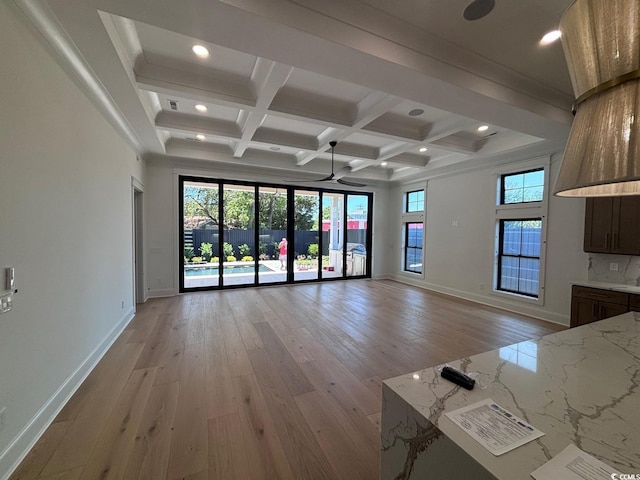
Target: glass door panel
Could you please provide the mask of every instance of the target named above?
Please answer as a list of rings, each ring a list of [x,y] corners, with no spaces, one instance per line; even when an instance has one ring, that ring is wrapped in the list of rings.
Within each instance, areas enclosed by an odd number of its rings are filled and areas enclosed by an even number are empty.
[[[294,255],[289,261],[289,265],[293,265],[294,281],[309,280],[313,280],[318,278],[319,231],[319,192],[313,191],[296,190],[294,200],[294,232],[293,251],[289,252]]]
[[[182,190],[183,218],[183,285],[184,289],[219,286],[219,263],[220,248],[219,221],[219,187],[217,183],[212,183],[184,181]]]
[[[222,251],[223,257],[223,286],[255,284],[255,260],[256,256],[255,235],[255,186],[234,185],[224,183],[223,188],[223,215],[224,227]]]
[[[321,278],[329,278],[342,277],[344,261],[343,252],[343,246],[344,204],[344,199],[345,195],[342,193],[335,193],[323,192],[322,201],[322,226],[323,238],[322,265]]]
[[[283,243],[287,235],[287,192],[286,188],[267,187],[259,186],[259,208],[258,267],[259,283],[264,284],[278,282],[285,282],[287,278],[287,271],[286,252],[281,257],[280,250],[287,250]]]
[[[367,237],[368,203],[369,197],[366,195],[347,195],[347,228],[346,233],[347,237],[346,260],[346,276],[362,276],[367,275]]]

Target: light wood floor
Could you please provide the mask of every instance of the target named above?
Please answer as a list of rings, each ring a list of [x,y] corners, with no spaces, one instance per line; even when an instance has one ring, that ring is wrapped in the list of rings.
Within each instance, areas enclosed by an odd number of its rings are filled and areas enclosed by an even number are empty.
[[[560,330],[559,326],[463,301],[389,281],[354,281],[200,293],[148,301],[45,433],[11,479],[69,480],[112,479],[226,479],[377,479],[379,474],[379,425],[381,406],[381,380]]]

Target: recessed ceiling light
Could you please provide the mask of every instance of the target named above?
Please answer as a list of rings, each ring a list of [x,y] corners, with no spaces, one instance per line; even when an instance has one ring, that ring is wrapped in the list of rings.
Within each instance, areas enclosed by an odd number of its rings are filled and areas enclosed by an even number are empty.
[[[479,132],[484,132],[488,130],[489,128],[490,127],[486,125],[482,125],[477,128],[478,133]]]
[[[208,49],[202,45],[196,44],[197,45],[193,45],[192,50],[194,54],[200,58],[208,58],[210,54]]]
[[[555,42],[560,39],[562,34],[560,30],[553,30],[548,32],[542,37],[542,38],[539,43],[544,46],[547,45],[551,44]]]
[[[195,109],[199,112],[203,113],[207,112],[208,108],[204,105],[200,104],[196,104],[198,105],[195,105]]]
[[[388,162],[384,161],[379,164],[382,166],[387,166],[388,164]]]
[[[421,109],[417,108],[418,109],[413,109],[408,112],[408,115],[411,116],[419,116],[423,114],[425,110]]]
[[[196,139],[200,141],[204,141],[206,137],[204,136],[206,135],[201,134],[197,134],[196,137]]]
[[[421,147],[420,149],[419,147],[419,152],[423,153],[427,151],[428,150],[427,147]]]
[[[270,147],[270,150],[275,151],[279,151],[280,149],[280,147],[274,146]]]

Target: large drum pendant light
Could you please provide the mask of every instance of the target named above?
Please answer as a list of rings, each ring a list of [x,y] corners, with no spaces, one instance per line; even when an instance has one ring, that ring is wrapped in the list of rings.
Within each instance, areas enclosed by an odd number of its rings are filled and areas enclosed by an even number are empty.
[[[640,195],[640,0],[576,0],[563,15],[560,25],[563,46],[576,99],[575,107],[577,111],[564,154],[554,193],[560,196],[588,197],[593,196]]]

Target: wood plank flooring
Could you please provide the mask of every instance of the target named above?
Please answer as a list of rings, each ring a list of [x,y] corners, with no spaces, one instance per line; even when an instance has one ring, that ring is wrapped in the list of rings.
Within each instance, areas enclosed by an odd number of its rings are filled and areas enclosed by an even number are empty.
[[[79,389],[13,475],[10,480],[131,479],[167,480],[259,479],[376,479],[379,475],[379,428],[381,404],[381,383],[384,379],[561,330],[560,326],[389,281],[361,280],[198,293],[148,301]]]

